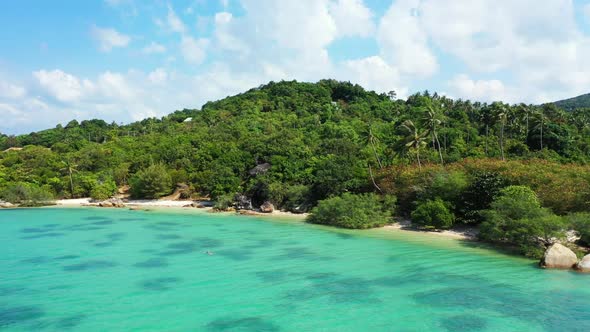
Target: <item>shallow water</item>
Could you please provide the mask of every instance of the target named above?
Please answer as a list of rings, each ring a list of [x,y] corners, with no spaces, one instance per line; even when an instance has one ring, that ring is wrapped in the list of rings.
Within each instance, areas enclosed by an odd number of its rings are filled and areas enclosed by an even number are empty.
[[[342,231],[285,220],[201,213],[150,212],[102,209],[45,209],[0,210],[0,330],[17,331],[421,331],[590,331],[590,276],[569,272],[540,270],[529,260],[507,256],[435,236],[387,231]]]

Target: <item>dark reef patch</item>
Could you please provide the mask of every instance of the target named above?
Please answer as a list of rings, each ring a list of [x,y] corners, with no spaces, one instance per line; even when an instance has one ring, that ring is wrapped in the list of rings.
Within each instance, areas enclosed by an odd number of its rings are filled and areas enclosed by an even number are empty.
[[[253,252],[249,250],[235,249],[227,249],[223,250],[219,250],[214,253],[218,254],[223,257],[228,258],[235,261],[243,261],[251,259]]]
[[[45,314],[41,307],[37,306],[20,306],[16,307],[0,307],[0,328],[4,328],[19,324],[36,320],[44,316]]]
[[[44,233],[28,236],[21,237],[21,239],[28,240],[32,239],[49,238],[53,238],[60,237],[65,235],[64,233],[54,232],[50,233]]]
[[[139,262],[133,265],[134,267],[141,268],[159,268],[166,267],[170,264],[168,262],[165,258],[153,258],[140,262]]]
[[[287,272],[282,270],[273,270],[271,271],[261,271],[255,272],[255,275],[259,278],[264,282],[279,282],[285,280],[291,275]]]
[[[163,278],[158,278],[146,280],[139,283],[141,287],[147,290],[154,291],[163,291],[167,290],[172,289],[172,285],[181,281],[181,279],[173,277],[161,277]]]
[[[46,256],[36,256],[38,257],[34,257],[26,259],[20,261],[21,263],[34,264],[43,264],[52,261],[52,259]]]
[[[156,237],[156,239],[161,240],[174,240],[183,238],[179,235],[175,234],[158,234]]]
[[[78,314],[76,315],[68,316],[57,320],[55,326],[59,329],[72,329],[76,327],[81,324],[81,323],[86,317],[86,315],[82,314]]]
[[[273,323],[269,321],[263,319],[259,317],[231,318],[222,318],[214,320],[207,324],[207,329],[210,331],[248,331],[269,332],[273,332],[280,331],[280,327]]]
[[[448,331],[453,331],[451,332],[460,331],[477,331],[484,330],[487,326],[486,320],[477,316],[467,314],[463,314],[442,319],[440,323],[442,327]]]
[[[64,266],[63,269],[64,271],[75,272],[100,269],[111,268],[117,266],[117,264],[113,262],[104,260],[92,260],[90,261],[82,262],[82,263]]]
[[[76,259],[80,257],[79,255],[66,255],[62,256],[59,256],[54,258],[54,260],[67,260]]]

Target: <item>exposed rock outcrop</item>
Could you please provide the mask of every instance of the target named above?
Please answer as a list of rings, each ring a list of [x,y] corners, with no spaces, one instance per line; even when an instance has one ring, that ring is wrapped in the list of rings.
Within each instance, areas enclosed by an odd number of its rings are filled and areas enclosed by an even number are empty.
[[[252,204],[251,200],[248,196],[237,194],[235,198],[235,208],[238,210],[252,210]]]
[[[260,211],[264,213],[272,213],[274,210],[274,206],[271,202],[267,201],[260,206]]]
[[[568,269],[574,267],[578,261],[576,255],[573,251],[566,247],[558,243],[555,243],[548,248],[545,253],[540,263],[541,267],[549,268]]]
[[[15,205],[9,202],[7,202],[0,200],[0,208],[11,208],[15,207]]]
[[[262,163],[264,164],[260,164],[250,170],[249,173],[252,176],[256,176],[260,174],[263,174],[269,171],[271,167],[271,164],[267,163]]]
[[[583,272],[590,272],[590,254],[585,256],[584,256],[580,262],[579,261],[576,267],[577,270]]]
[[[101,207],[113,207],[118,208],[125,207],[125,205],[121,199],[116,198],[112,198],[98,203],[98,206]]]

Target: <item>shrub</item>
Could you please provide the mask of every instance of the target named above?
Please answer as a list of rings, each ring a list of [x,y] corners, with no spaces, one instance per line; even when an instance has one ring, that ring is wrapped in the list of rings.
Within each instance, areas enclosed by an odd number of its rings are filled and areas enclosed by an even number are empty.
[[[52,205],[54,199],[53,195],[46,187],[40,187],[35,184],[29,183],[10,183],[5,188],[0,194],[1,199],[14,204],[18,204],[22,206],[31,206]]]
[[[235,194],[225,194],[217,197],[217,198],[214,205],[214,209],[220,211],[226,211],[233,207],[235,200]]]
[[[340,196],[330,198],[320,201],[316,207],[312,209],[311,214],[306,220],[311,223],[321,224],[345,228],[364,229],[383,226],[391,222],[392,213],[391,206],[391,197],[385,205],[381,197],[375,194],[354,194],[346,193]]]
[[[439,198],[434,199],[436,200],[427,200],[418,204],[415,210],[411,214],[412,220],[413,222],[426,228],[443,229],[447,229],[451,227],[455,220],[455,215],[448,209],[448,204]]]
[[[116,192],[117,188],[115,182],[113,181],[105,181],[101,183],[97,183],[92,189],[90,193],[90,195],[92,199],[100,201],[108,199],[113,196]]]
[[[553,239],[563,237],[566,226],[563,218],[555,215],[542,208],[538,198],[532,190],[525,186],[509,186],[501,191],[499,195],[491,204],[491,208],[484,213],[485,221],[481,225],[479,235],[481,239],[492,242],[509,244],[518,247],[521,252],[530,257],[538,258],[542,255],[545,245],[551,243]]]
[[[161,164],[155,164],[145,169],[138,171],[130,180],[131,187],[130,190],[132,197],[137,198],[144,198],[153,199],[161,197],[170,193],[172,189],[172,181],[170,175],[169,175],[165,166]]]
[[[568,224],[575,230],[576,230],[580,237],[579,244],[586,246],[590,246],[590,213],[576,213],[567,216]]]
[[[462,202],[460,207],[458,207],[461,212],[461,219],[467,223],[477,223],[483,220],[480,214],[481,211],[489,208],[494,198],[506,184],[506,181],[497,173],[485,171],[481,171],[476,173],[470,185],[466,189],[461,200]]]

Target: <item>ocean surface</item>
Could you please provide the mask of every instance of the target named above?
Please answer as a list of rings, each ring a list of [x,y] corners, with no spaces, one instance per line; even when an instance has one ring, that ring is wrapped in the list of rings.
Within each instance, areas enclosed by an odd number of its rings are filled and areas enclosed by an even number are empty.
[[[505,255],[439,236],[382,230],[348,231],[308,225],[299,221],[198,212],[140,211],[82,208],[42,208],[0,211],[0,330],[15,331],[404,331],[590,331],[590,276],[564,271],[552,271],[536,268],[533,261]]]

